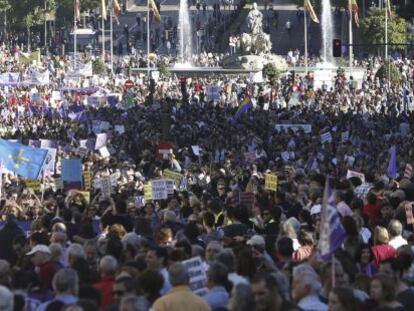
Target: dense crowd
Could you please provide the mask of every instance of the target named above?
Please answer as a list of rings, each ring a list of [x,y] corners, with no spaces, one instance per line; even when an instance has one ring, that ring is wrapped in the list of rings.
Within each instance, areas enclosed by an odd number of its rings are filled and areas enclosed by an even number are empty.
[[[21,80],[37,67],[50,71],[50,82],[43,84],[0,83],[0,137],[33,146],[46,144],[56,150],[55,164],[35,186],[12,172],[3,170],[1,186],[0,275],[0,310],[118,310],[122,311],[161,310],[409,310],[414,301],[413,226],[411,203],[414,199],[414,186],[411,176],[414,159],[411,147],[414,142],[412,107],[414,63],[406,59],[393,60],[402,76],[401,83],[392,83],[374,75],[383,60],[372,59],[363,63],[367,70],[362,81],[353,80],[339,69],[332,84],[317,86],[313,74],[284,73],[277,83],[253,83],[248,76],[220,76],[182,79],[174,75],[165,75],[150,83],[144,73],[131,77],[119,70],[110,76],[73,78],[70,58],[47,56],[35,65],[20,63],[17,55],[2,47],[1,72],[20,73]],[[324,229],[329,221],[328,202],[340,219],[335,226],[345,232],[337,247],[332,248],[327,259],[323,251]],[[69,158],[81,159],[83,175],[90,174],[79,185],[62,182],[62,162]],[[160,199],[154,183],[173,177],[173,187]],[[94,148],[101,134],[105,134],[104,151]],[[127,69],[135,59],[126,57],[121,65]],[[277,184],[267,184],[267,176],[277,176]],[[327,196],[328,184],[334,189],[332,198]]]

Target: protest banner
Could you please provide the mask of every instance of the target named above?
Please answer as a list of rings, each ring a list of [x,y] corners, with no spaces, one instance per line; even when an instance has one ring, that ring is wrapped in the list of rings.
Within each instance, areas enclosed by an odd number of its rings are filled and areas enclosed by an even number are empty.
[[[151,183],[149,183],[144,185],[144,197],[145,203],[149,202],[153,200],[152,191],[152,187]]]
[[[107,142],[107,134],[105,133],[100,133],[96,135],[95,150],[97,150],[101,149],[101,148],[106,146]]]
[[[414,222],[412,208],[413,203],[412,202],[408,202],[405,204],[405,208],[407,224],[413,224]]]
[[[276,191],[277,191],[278,179],[278,178],[276,175],[272,174],[265,174],[265,190]]]
[[[56,148],[42,147],[42,149],[46,149],[48,152],[45,163],[45,169],[52,174],[56,173],[55,172],[56,157],[57,153],[57,149]]]
[[[61,162],[61,178],[64,185],[64,189],[67,190],[74,189],[78,189],[78,190],[82,189],[82,180],[83,182],[82,173],[82,164],[80,159],[73,158],[71,159],[63,159]]]
[[[320,137],[321,143],[323,144],[327,142],[332,142],[332,136],[330,132],[326,132],[328,133],[321,134]]]
[[[173,179],[165,179],[167,192],[168,195],[173,194],[174,194],[174,190],[175,182]]]
[[[35,179],[26,179],[25,182],[26,187],[33,189],[35,191],[40,191],[41,189],[41,180]]]
[[[144,206],[145,202],[145,200],[144,196],[135,196],[135,198],[134,203],[136,208],[140,208]]]
[[[80,191],[77,193],[81,194],[89,206],[90,202],[90,192],[88,191]]]
[[[182,260],[182,264],[186,267],[189,277],[189,286],[194,293],[201,296],[205,295],[208,291],[207,286],[207,278],[204,264],[200,257],[193,257],[193,258],[183,261]]]
[[[165,177],[167,179],[171,179],[175,181],[176,190],[177,189],[179,189],[183,175],[181,174],[168,169],[165,169],[163,173],[163,177]]]
[[[346,178],[348,179],[354,177],[356,177],[360,179],[363,184],[365,181],[365,175],[362,173],[355,171],[351,170],[347,170],[347,173]]]
[[[102,195],[107,198],[111,196],[112,190],[112,186],[110,176],[103,176],[105,177],[100,178],[100,186]]]
[[[247,163],[251,163],[255,161],[256,159],[256,152],[254,151],[250,151],[252,152],[245,152],[244,154],[244,158]]]
[[[125,132],[125,128],[124,125],[115,125],[114,129],[116,133],[120,134],[120,135],[124,133]]]
[[[407,163],[404,171],[404,178],[406,178],[410,179],[412,175],[412,172],[413,168],[411,164]]]
[[[207,97],[209,101],[216,101],[220,100],[220,91],[219,86],[212,84],[210,84],[207,88]]]
[[[168,159],[169,155],[173,153],[173,145],[169,143],[161,143],[157,145],[156,150],[156,154],[159,159],[164,160]]]
[[[285,131],[289,129],[293,130],[295,133],[299,130],[301,129],[302,130],[306,133],[311,133],[312,131],[312,126],[309,124],[277,124],[275,125],[275,129],[277,132],[281,132],[283,130]]]
[[[89,191],[91,188],[91,172],[89,171],[84,171],[83,174],[83,188],[85,191]]]
[[[161,200],[166,199],[168,198],[167,187],[165,180],[166,179],[162,179],[158,180],[153,180],[151,181],[152,193],[152,199],[155,200]]]

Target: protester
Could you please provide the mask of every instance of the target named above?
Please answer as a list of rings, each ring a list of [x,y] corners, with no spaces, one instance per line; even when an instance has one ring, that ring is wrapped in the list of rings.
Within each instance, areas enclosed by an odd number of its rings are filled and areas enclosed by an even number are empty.
[[[16,309],[23,304],[26,310],[97,308],[105,310],[206,310],[210,309],[247,310],[346,310],[360,307],[409,309],[412,304],[413,264],[412,203],[414,199],[413,166],[412,103],[414,61],[398,58],[392,60],[404,77],[400,83],[375,78],[375,72],[385,61],[376,57],[356,61],[365,74],[358,83],[338,69],[331,88],[318,85],[313,73],[283,73],[276,83],[254,83],[244,75],[194,76],[185,80],[179,75],[160,73],[158,80],[150,83],[146,74],[127,72],[127,68],[147,67],[144,53],[119,58],[114,75],[107,67],[102,74],[87,73],[89,64],[97,62],[97,57],[80,54],[76,71],[70,56],[43,56],[36,62],[23,62],[19,53],[4,45],[0,49],[0,116],[1,178],[0,282],[4,289],[0,303],[7,303],[8,291],[14,293]],[[201,52],[194,64],[210,67],[221,65],[225,55]],[[176,57],[160,56],[152,60],[154,65],[171,65]],[[304,64],[299,51],[292,51],[289,61],[299,66]],[[39,170],[32,179],[29,175],[28,161]],[[44,156],[38,165],[36,151]],[[386,273],[393,281],[381,278]],[[15,75],[18,82],[9,80]]]

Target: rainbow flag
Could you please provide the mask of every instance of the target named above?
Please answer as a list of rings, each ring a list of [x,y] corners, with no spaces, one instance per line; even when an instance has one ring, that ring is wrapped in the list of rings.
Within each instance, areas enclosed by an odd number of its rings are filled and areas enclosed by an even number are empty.
[[[248,110],[252,107],[252,102],[250,97],[248,96],[247,96],[240,102],[238,110],[236,112],[232,118],[232,122],[233,124]]]

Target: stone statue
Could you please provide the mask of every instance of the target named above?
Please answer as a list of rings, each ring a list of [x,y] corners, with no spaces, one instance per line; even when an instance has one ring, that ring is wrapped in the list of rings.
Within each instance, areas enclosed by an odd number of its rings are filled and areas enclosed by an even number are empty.
[[[257,8],[257,3],[253,3],[253,7],[250,11],[247,17],[247,24],[250,31],[253,35],[256,34],[263,32],[262,27],[263,19],[263,15]]]
[[[250,33],[243,33],[241,37],[241,50],[244,55],[259,55],[266,54],[270,53],[271,49],[271,44],[270,35],[265,33],[262,28],[263,20],[263,15],[258,9],[256,3],[253,3],[253,6],[249,13],[247,17],[247,25]]]

